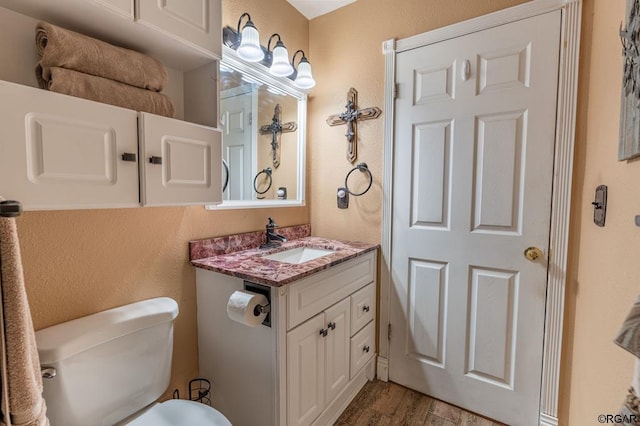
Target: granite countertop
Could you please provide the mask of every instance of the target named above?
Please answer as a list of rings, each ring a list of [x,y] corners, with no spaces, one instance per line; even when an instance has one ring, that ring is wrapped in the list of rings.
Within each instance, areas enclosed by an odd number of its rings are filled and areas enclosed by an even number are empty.
[[[190,253],[191,264],[199,268],[221,273],[248,280],[252,282],[273,286],[282,286],[377,249],[379,244],[344,241],[309,236],[310,228],[291,227],[278,229],[278,232],[286,236],[290,240],[275,248],[261,249],[258,233],[250,233],[191,242]],[[333,250],[334,252],[300,264],[294,264],[265,259],[264,256],[290,249],[304,246]]]

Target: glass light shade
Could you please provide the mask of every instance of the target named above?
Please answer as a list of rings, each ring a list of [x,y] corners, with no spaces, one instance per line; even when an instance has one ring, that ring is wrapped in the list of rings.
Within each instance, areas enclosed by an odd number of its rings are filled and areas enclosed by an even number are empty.
[[[292,74],[294,70],[291,64],[289,63],[288,52],[286,48],[282,42],[278,42],[272,53],[272,62],[271,66],[269,70],[272,75],[280,77],[284,77],[288,76]]]
[[[242,31],[241,38],[241,42],[236,51],[239,57],[250,62],[256,62],[261,61],[264,57],[264,53],[259,42],[259,35],[257,30],[253,24],[247,23]]]
[[[293,84],[302,89],[310,89],[315,86],[316,83],[312,75],[310,63],[304,58],[298,63],[298,73],[296,78]]]

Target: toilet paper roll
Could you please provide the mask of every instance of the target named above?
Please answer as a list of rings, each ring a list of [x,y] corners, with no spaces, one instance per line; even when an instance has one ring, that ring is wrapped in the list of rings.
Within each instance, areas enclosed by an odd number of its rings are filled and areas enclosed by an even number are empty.
[[[255,327],[263,322],[267,314],[259,311],[258,305],[266,306],[269,303],[267,299],[264,295],[242,290],[238,290],[233,293],[229,299],[227,305],[227,309],[228,317],[234,321],[251,327]]]

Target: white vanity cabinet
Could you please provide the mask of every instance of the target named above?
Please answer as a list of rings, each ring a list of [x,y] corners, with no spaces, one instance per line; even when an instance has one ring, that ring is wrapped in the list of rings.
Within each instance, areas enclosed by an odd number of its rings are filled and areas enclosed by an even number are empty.
[[[376,252],[372,251],[281,287],[266,287],[271,302],[270,326],[249,327],[231,320],[226,315],[226,304],[232,293],[245,287],[245,280],[197,268],[196,273],[198,314],[199,368],[201,376],[211,380],[213,387],[213,405],[229,418],[233,424],[250,424],[292,426],[332,424],[369,379],[374,377],[376,289]],[[247,409],[247,401],[257,401],[251,403],[251,409]]]
[[[344,299],[291,331],[287,335],[287,387],[289,394],[288,413],[289,425],[310,425],[324,409],[327,403],[333,401],[349,380],[350,331],[350,300]]]
[[[0,0],[0,125],[3,134],[0,143],[0,196],[21,201],[25,210],[71,209],[174,205],[218,204],[222,197],[222,138],[216,122],[219,106],[218,81],[218,63],[221,53],[221,0],[154,1],[148,0]],[[162,92],[172,98],[176,111],[176,120],[38,89],[34,71],[38,59],[34,43],[36,26],[40,19],[114,44],[143,52],[160,60],[167,67],[169,82]]]

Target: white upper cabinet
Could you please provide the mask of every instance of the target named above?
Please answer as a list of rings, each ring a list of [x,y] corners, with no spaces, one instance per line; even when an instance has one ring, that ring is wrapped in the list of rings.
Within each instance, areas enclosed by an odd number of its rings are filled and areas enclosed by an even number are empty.
[[[130,207],[139,205],[137,152],[138,146],[136,112],[121,108],[0,81],[0,114],[2,126],[2,139],[0,143],[0,194],[6,199],[20,200],[26,210],[116,207]]]
[[[222,159],[221,132],[217,129],[187,123],[177,120],[146,113],[140,113],[141,167],[141,176],[143,180],[141,187],[141,200],[144,205],[155,206],[161,205],[198,204],[217,203],[221,201],[222,191],[222,173],[212,173],[212,169],[219,172]]]
[[[20,201],[27,210],[133,207],[144,205],[195,205],[216,204],[221,201],[222,186],[221,137],[216,127],[219,107],[218,62],[221,51],[221,0],[0,0],[0,129],[0,196]],[[39,60],[35,46],[35,29],[40,20],[119,46],[138,51],[159,60],[166,68],[170,79],[161,92],[170,99],[175,109],[175,118],[167,118],[39,89],[34,70]]]
[[[112,11],[125,17],[132,20],[134,19],[134,0],[91,0],[104,6]]]
[[[136,20],[140,23],[154,28],[171,36],[179,38],[182,42],[187,43],[213,53],[217,56],[221,57],[221,15],[214,10],[214,3],[209,0],[136,0],[137,6],[137,13]]]

